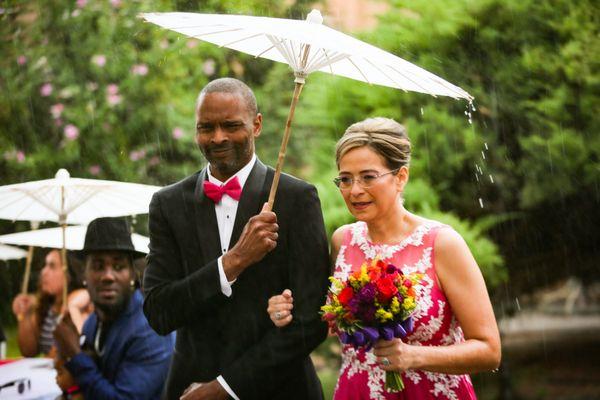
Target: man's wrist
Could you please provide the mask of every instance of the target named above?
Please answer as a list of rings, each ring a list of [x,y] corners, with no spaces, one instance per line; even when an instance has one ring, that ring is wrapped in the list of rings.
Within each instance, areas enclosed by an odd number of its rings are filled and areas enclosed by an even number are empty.
[[[240,275],[244,268],[243,267],[239,256],[233,251],[229,251],[222,256],[222,262],[223,270],[228,281],[230,282],[235,280]]]
[[[220,381],[216,379],[208,383],[213,387],[213,392],[218,397],[216,398],[221,399],[225,400],[228,399],[230,395],[220,382]]]
[[[74,357],[81,353],[81,349],[79,349],[75,351],[71,351],[66,354],[63,354],[63,356],[65,360],[65,362],[70,362],[72,359]]]

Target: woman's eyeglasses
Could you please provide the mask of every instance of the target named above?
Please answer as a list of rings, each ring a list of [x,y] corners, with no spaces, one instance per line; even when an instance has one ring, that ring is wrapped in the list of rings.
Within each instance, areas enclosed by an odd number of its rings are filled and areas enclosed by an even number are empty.
[[[400,168],[399,168],[380,174],[376,172],[368,172],[362,173],[356,178],[350,175],[339,176],[333,179],[334,184],[341,190],[347,190],[351,189],[355,182],[362,188],[365,189],[369,188],[375,184],[378,179],[386,175],[390,174],[394,174],[398,172]]]

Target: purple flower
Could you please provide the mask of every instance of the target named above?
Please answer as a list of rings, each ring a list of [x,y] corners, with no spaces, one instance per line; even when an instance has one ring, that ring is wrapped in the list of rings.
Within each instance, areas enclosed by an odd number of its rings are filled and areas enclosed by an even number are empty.
[[[360,299],[357,297],[359,296],[353,296],[348,303],[348,308],[355,316],[358,312],[360,307]]]
[[[398,271],[398,268],[391,264],[388,264],[386,268],[386,273],[388,274],[392,274],[397,271]]]
[[[137,161],[144,158],[146,155],[146,151],[144,150],[139,150],[137,151],[131,151],[129,156],[131,161]]]
[[[395,296],[396,296],[400,304],[402,304],[404,300],[403,296],[402,296],[399,291]]]
[[[92,62],[98,66],[99,67],[104,67],[104,66],[106,63],[106,56],[101,54],[97,55],[94,55],[92,58]]]
[[[151,166],[155,166],[159,164],[160,162],[160,158],[157,156],[152,156],[148,162],[148,165]]]
[[[89,167],[89,170],[90,174],[94,175],[94,176],[98,175],[101,171],[101,167],[98,165],[93,165]]]
[[[111,95],[116,95],[119,93],[119,89],[118,85],[114,84],[109,84],[106,89],[108,94]]]
[[[24,152],[19,150],[19,151],[16,152],[16,159],[18,163],[22,163],[24,162],[26,157],[25,156]]]
[[[110,0],[111,5],[116,8],[117,8],[121,6],[122,2],[121,0]]]
[[[399,323],[394,326],[394,336],[397,337],[404,338],[407,334],[407,333],[403,326]]]
[[[386,326],[381,329],[381,335],[383,339],[388,341],[393,339],[395,335],[394,327]]]
[[[184,136],[184,132],[182,128],[178,127],[175,127],[172,132],[172,137],[177,140]]]
[[[64,134],[65,138],[71,141],[77,139],[79,135],[79,129],[75,126],[71,124],[69,124],[65,126],[64,130]]]
[[[50,111],[54,119],[57,119],[61,117],[62,113],[64,110],[64,104],[60,103],[58,103],[51,106]]]
[[[147,65],[145,64],[136,64],[131,67],[131,72],[133,75],[146,76],[149,70]]]
[[[403,327],[407,333],[411,333],[412,332],[414,327],[413,324],[413,320],[412,316],[403,321],[402,324]]]
[[[76,3],[77,7],[82,8],[86,6],[87,2],[87,0],[77,0]]]
[[[360,331],[356,331],[353,335],[355,345],[360,346],[364,345],[366,342],[365,335]]]
[[[368,324],[371,324],[375,319],[376,308],[375,305],[371,304],[362,304],[357,314],[356,315],[364,322]]]
[[[363,303],[370,303],[372,304],[375,297],[377,293],[377,289],[375,285],[374,284],[369,282],[369,283],[365,284],[365,286],[361,288],[357,295],[357,296],[360,300]]]
[[[364,327],[366,328],[362,328],[362,331],[366,337],[369,342],[373,343],[379,339],[379,333],[377,329],[372,327]]]
[[[211,59],[209,59],[205,61],[202,66],[202,69],[205,75],[210,76],[214,74],[215,73],[216,65],[215,61]]]
[[[46,83],[40,88],[40,92],[41,96],[46,97],[47,97],[51,95],[53,91],[53,87],[51,83]]]
[[[93,165],[89,167],[89,173],[95,176],[99,175],[101,171],[101,167],[98,165]]]
[[[18,55],[17,61],[18,65],[22,65],[26,64],[27,60],[26,56],[22,55],[20,55],[19,57]]]
[[[107,103],[111,106],[113,106],[121,103],[122,99],[122,98],[120,95],[116,94],[108,94],[106,100],[107,98]]]

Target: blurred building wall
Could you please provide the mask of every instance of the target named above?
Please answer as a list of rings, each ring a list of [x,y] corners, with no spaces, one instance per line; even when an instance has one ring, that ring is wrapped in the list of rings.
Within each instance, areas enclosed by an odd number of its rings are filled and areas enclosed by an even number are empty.
[[[367,31],[373,29],[377,24],[377,16],[386,12],[389,8],[389,4],[385,1],[369,0],[327,0],[323,9],[321,9],[326,19],[326,24],[346,32],[363,31]]]

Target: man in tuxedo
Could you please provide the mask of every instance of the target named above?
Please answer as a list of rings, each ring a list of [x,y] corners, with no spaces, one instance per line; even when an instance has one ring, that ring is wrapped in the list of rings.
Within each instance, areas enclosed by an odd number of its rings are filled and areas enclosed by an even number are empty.
[[[265,207],[274,172],[255,157],[254,140],[261,134],[262,116],[258,113],[254,93],[243,83],[230,77],[211,81],[199,94],[196,106],[196,141],[208,162],[207,168],[155,193],[150,205],[150,251],[144,279],[145,302],[144,310],[151,326],[162,335],[177,329],[176,347],[166,385],[166,399],[177,399],[185,392],[184,399],[322,399],[322,389],[308,354],[326,337],[326,327],[320,320],[318,312],[324,300],[329,272],[328,249],[319,199],[314,186],[285,174],[281,176],[273,211]],[[291,288],[294,300],[293,322],[281,330],[273,326],[266,311],[269,297],[282,292],[286,288]]]

